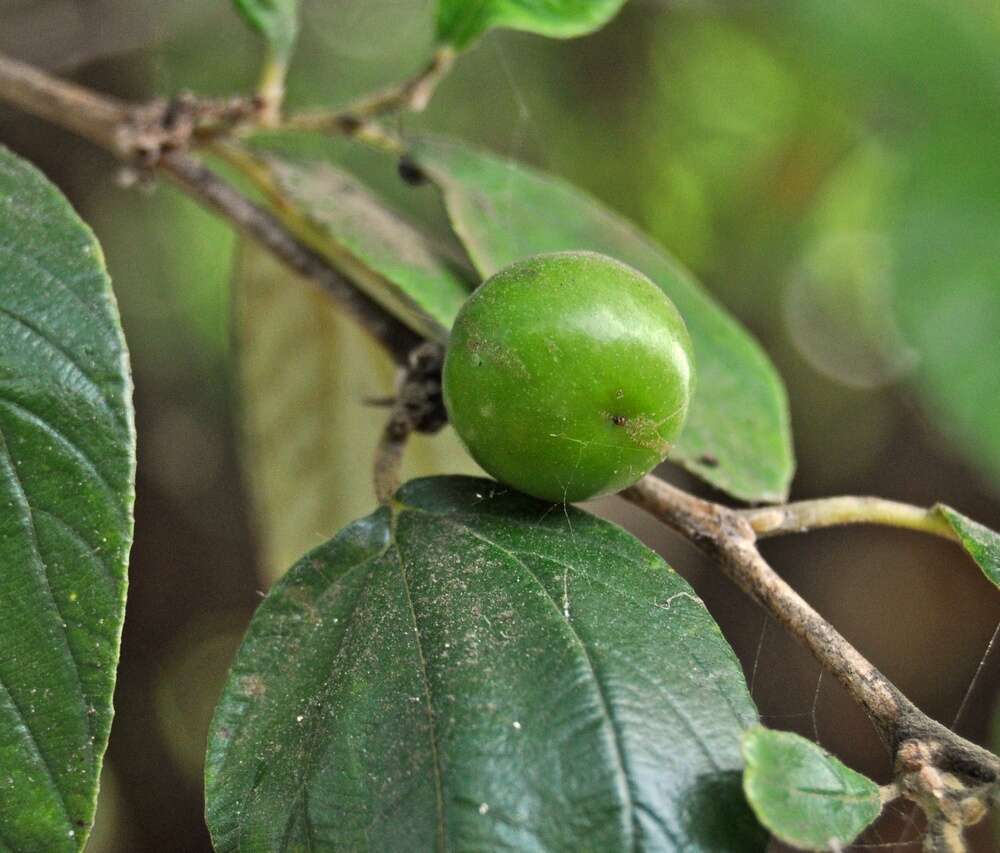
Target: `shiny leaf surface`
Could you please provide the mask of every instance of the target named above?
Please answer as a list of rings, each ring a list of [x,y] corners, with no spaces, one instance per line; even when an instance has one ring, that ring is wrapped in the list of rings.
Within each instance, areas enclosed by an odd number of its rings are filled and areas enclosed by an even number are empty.
[[[432,340],[444,342],[456,313],[473,287],[471,272],[463,267],[463,260],[452,256],[388,206],[357,179],[325,161],[296,162],[263,155],[254,161],[250,171],[257,185],[275,202],[276,211],[299,237],[331,261],[366,292],[412,328]]]
[[[1000,586],[1000,534],[944,505],[938,505],[937,510],[957,535],[962,546],[994,585]]]

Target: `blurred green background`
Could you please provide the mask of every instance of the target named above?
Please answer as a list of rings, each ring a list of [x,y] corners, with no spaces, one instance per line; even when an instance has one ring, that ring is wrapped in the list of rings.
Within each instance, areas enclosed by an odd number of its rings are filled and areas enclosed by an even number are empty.
[[[633,0],[608,28],[588,38],[560,43],[512,33],[493,33],[460,61],[426,114],[393,123],[404,138],[423,129],[446,131],[566,176],[634,219],[678,255],[761,340],[788,383],[799,466],[793,494],[873,493],[926,505],[940,499],[1000,530],[1000,5],[991,0]],[[229,229],[166,186],[121,187],[111,157],[38,121],[0,109],[0,141],[33,160],[65,190],[103,242],[120,301],[135,368],[140,452],[136,534],[122,668],[94,851],[209,850],[201,813],[201,759],[208,719],[234,648],[264,589],[269,570],[255,536],[239,466],[229,284],[237,243]],[[926,711],[962,733],[985,742],[1000,672],[992,654],[969,690],[1000,616],[997,594],[956,548],[900,531],[831,531],[767,544],[766,552],[783,575]],[[224,0],[0,0],[0,49],[122,97],[140,100],[190,89],[207,95],[251,91],[260,47]],[[813,661],[682,541],[650,525],[621,502],[606,499],[597,509],[631,528],[691,580],[741,656],[765,722],[807,734],[881,782],[890,778],[889,758],[863,715]],[[429,0],[305,0],[303,35],[289,81],[290,107],[331,106],[415,72],[432,51],[433,5]],[[376,187],[409,207],[433,205],[398,182],[391,163],[361,154],[347,160]],[[906,818],[891,810],[863,843],[895,843],[906,830]],[[348,383],[344,405],[359,408],[369,389]],[[977,849],[992,850],[987,828],[980,828]]]

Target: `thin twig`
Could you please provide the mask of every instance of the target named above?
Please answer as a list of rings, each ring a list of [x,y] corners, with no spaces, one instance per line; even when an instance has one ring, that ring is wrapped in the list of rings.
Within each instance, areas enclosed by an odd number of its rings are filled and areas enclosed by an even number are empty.
[[[257,96],[261,105],[260,122],[264,127],[277,127],[281,122],[283,104],[286,91],[286,77],[288,69],[287,61],[272,53],[265,59],[257,89]]]
[[[751,525],[758,538],[763,538],[836,526],[856,524],[872,524],[910,529],[957,541],[955,533],[938,511],[874,497],[840,496],[790,503],[785,505],[742,510],[737,513]]]
[[[451,69],[456,57],[455,51],[449,47],[441,47],[435,54],[427,66],[413,78],[366,97],[343,109],[332,112],[323,110],[300,113],[287,119],[283,126],[287,128],[338,134],[356,134],[359,127],[367,125],[372,120],[390,113],[402,111],[421,112],[426,108],[437,87]]]
[[[75,133],[120,156],[133,153],[122,150],[123,130],[128,127],[131,111],[126,103],[94,92],[71,82],[56,78],[43,71],[0,54],[0,100],[23,111],[47,120]]]
[[[737,513],[722,506],[696,498],[652,476],[648,476],[622,493],[625,498],[679,531],[721,562],[727,575],[809,648],[822,664],[840,680],[852,695],[874,718],[884,734],[889,735],[900,715],[896,689],[767,564],[755,547],[755,534],[748,522]]]
[[[66,128],[101,146],[126,162],[135,160],[168,176],[188,194],[257,241],[290,267],[325,290],[401,363],[420,341],[419,337],[379,304],[359,290],[344,276],[319,255],[295,238],[273,214],[255,204],[189,154],[181,150],[150,151],[150,106],[134,107],[60,79],[0,54],[0,100]]]
[[[413,431],[412,424],[398,409],[394,409],[384,428],[375,453],[374,474],[373,476],[376,496],[380,504],[388,504],[401,484],[401,471],[404,452],[407,442]]]
[[[272,213],[254,204],[196,159],[183,152],[173,152],[162,157],[156,166],[187,192],[207,207],[220,214],[244,233],[253,238],[288,266],[326,291],[367,331],[387,349],[397,362],[404,363],[410,351],[420,343],[420,338],[372,299],[358,289],[320,255],[296,239]]]
[[[622,496],[681,533],[718,561],[727,576],[762,606],[812,653],[825,669],[834,675],[870,716],[895,755],[903,743],[915,740],[934,744],[935,767],[966,777],[977,785],[995,785],[1000,779],[1000,760],[990,752],[960,737],[924,714],[775,572],[756,549],[756,535],[749,521],[739,512],[695,497],[650,475],[623,492]]]

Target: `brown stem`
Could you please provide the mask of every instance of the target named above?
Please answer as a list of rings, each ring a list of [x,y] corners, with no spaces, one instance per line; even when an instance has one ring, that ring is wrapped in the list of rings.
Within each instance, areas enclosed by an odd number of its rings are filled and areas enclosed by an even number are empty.
[[[127,125],[131,113],[128,105],[116,99],[97,94],[75,84],[52,76],[40,70],[0,54],[0,99],[24,111],[63,127],[119,155],[126,153],[121,150],[122,131]]]
[[[220,214],[244,233],[251,237],[294,270],[326,291],[364,328],[390,352],[397,362],[404,363],[409,352],[421,341],[418,336],[369,297],[354,287],[349,280],[328,264],[324,258],[296,239],[272,213],[254,204],[196,159],[183,152],[173,152],[163,156],[156,166],[177,184],[207,207]]]
[[[376,496],[380,504],[388,504],[401,484],[401,470],[406,444],[413,431],[412,424],[398,410],[394,409],[383,431],[375,453],[374,480]]]
[[[756,533],[742,513],[695,497],[649,475],[625,491],[621,495],[675,529],[720,563],[726,575],[804,644],[825,669],[831,672],[871,717],[888,746],[897,754],[902,744],[913,741],[934,744],[934,767],[960,776],[975,785],[996,785],[1000,777],[1000,760],[990,752],[962,738],[925,715],[772,569],[756,548]]]
[[[49,120],[94,142],[126,161],[141,155],[144,164],[166,175],[192,197],[222,216],[244,233],[257,241],[290,267],[328,292],[374,337],[401,363],[420,341],[419,337],[376,302],[353,286],[351,282],[316,253],[295,238],[275,216],[252,202],[185,151],[162,151],[152,158],[147,148],[149,108],[132,107],[117,100],[94,93],[0,54],[0,102],[7,102],[27,112]]]

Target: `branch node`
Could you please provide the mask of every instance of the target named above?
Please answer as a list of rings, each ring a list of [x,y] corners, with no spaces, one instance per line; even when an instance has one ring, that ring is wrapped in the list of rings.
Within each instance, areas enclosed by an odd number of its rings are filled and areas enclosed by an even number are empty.
[[[896,777],[900,794],[918,805],[927,817],[928,829],[924,850],[955,852],[966,850],[963,834],[965,829],[978,823],[987,815],[991,799],[996,797],[996,783],[982,783],[966,780],[944,768],[948,763],[948,750],[945,744],[936,740],[911,739],[900,744],[896,756]]]
[[[444,350],[438,343],[425,342],[414,349],[410,354],[407,367],[400,386],[397,404],[406,414],[407,421],[412,424],[414,431],[431,434],[436,433],[447,423],[447,415],[444,407],[442,391],[441,372],[443,366]]]
[[[137,167],[148,170],[157,166],[166,154],[227,135],[242,125],[259,121],[267,105],[258,97],[234,97],[222,99],[200,99],[190,92],[182,92],[168,100],[158,99],[131,109],[126,118],[117,128],[114,141],[116,152],[121,158],[133,162]]]
[[[399,487],[403,453],[408,439],[414,432],[435,433],[448,421],[443,403],[441,379],[444,351],[439,344],[425,342],[412,350],[409,355],[406,368],[402,371],[392,412],[382,434],[376,453],[374,472],[375,491],[380,503],[388,503]]]

